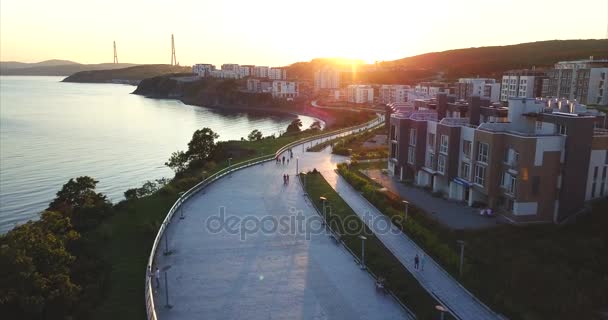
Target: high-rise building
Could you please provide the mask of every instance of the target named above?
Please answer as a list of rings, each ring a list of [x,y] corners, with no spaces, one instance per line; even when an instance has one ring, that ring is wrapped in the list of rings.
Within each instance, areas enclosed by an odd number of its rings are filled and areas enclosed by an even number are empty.
[[[503,74],[500,96],[500,101],[507,102],[509,98],[534,98],[543,96],[542,91],[543,82],[547,77],[544,71],[532,69],[523,69],[521,70],[514,70],[508,71]]]
[[[340,71],[330,66],[325,66],[314,72],[314,90],[317,92],[324,89],[340,89]]]
[[[381,85],[379,88],[379,102],[384,104],[395,103],[404,103],[408,101],[408,94],[414,90],[407,85]]]
[[[548,70],[547,73],[548,78],[543,86],[543,96],[560,98],[564,98],[577,101],[584,104],[605,106],[608,105],[608,81],[607,77],[608,73],[608,60],[594,60],[591,56],[589,60],[571,61],[565,61],[556,63],[554,69]]]
[[[488,97],[491,102],[495,102],[499,100],[500,84],[497,84],[495,79],[487,78],[460,78],[458,82],[455,85],[455,92],[457,99],[462,100],[466,100],[473,96]]]
[[[373,103],[374,99],[374,88],[369,85],[349,85],[347,88],[347,101],[351,103],[362,104],[369,103]]]

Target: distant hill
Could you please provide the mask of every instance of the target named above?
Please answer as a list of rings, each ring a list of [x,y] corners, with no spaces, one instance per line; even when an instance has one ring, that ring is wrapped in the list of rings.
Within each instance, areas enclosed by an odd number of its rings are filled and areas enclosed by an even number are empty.
[[[12,61],[0,62],[0,75],[17,75],[40,76],[68,76],[77,72],[91,70],[98,70],[122,68],[133,66],[137,64],[124,63],[118,64],[109,63],[95,64],[80,64],[72,61],[64,60],[48,60],[36,63],[25,63]]]
[[[114,82],[138,82],[144,79],[149,78],[156,77],[161,75],[177,73],[191,73],[191,67],[178,66],[174,66],[163,64],[157,64],[155,65],[142,65],[118,69],[104,70],[82,71],[71,75],[63,80],[65,82],[103,83]]]
[[[559,40],[543,41],[503,46],[498,46],[458,49],[424,54],[396,60],[380,62],[376,65],[359,65],[357,72],[349,72],[344,68],[348,63],[339,59],[314,59],[309,62],[299,62],[286,66],[289,78],[312,80],[314,70],[325,64],[337,65],[339,69],[346,71],[342,77],[344,81],[379,83],[394,83],[411,84],[420,81],[437,79],[442,78],[451,80],[463,77],[472,77],[477,76],[499,78],[505,70],[536,67],[550,67],[558,61],[587,59],[592,56],[597,59],[608,58],[608,39],[599,40]]]
[[[478,76],[500,77],[504,71],[512,69],[539,67],[552,67],[557,61],[587,59],[593,55],[595,59],[608,58],[608,38],[599,40],[559,40],[543,41],[503,46],[496,46],[460,49],[429,53],[387,62],[381,62],[380,66],[402,69],[424,69],[436,72],[444,72],[446,78],[452,79],[469,76]]]

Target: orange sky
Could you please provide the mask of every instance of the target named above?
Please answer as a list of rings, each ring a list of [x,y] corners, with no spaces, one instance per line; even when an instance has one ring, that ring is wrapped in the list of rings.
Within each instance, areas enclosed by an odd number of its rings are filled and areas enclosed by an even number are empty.
[[[369,62],[395,59],[427,52],[478,46],[511,44],[543,40],[605,38],[608,17],[608,0],[549,1],[541,0],[481,0],[391,1],[387,0],[365,1],[318,0],[298,1],[273,0],[245,1],[225,0],[219,1],[178,1],[56,0],[52,1],[30,0],[3,0],[0,4],[0,59],[33,62],[49,59],[66,59],[84,63],[112,62],[112,41],[117,41],[119,61],[135,63],[170,63],[170,34],[175,33],[177,59],[183,66],[198,63],[234,63],[278,66],[319,57],[339,57],[359,58]]]

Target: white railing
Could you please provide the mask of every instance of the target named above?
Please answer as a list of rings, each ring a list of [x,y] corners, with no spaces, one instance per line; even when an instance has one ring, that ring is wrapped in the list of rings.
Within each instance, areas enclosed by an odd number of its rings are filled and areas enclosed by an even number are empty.
[[[342,129],[301,139],[290,143],[281,148],[273,154],[266,155],[234,164],[219,171],[213,174],[182,194],[176,201],[169,211],[158,231],[154,241],[148,261],[146,273],[145,288],[145,298],[147,315],[147,319],[152,320],[157,320],[154,301],[153,290],[151,281],[153,274],[152,266],[154,265],[154,260],[156,251],[167,227],[173,217],[174,213],[177,212],[181,205],[191,197],[212,183],[228,174],[241,169],[275,159],[278,156],[289,149],[300,144],[348,132],[353,133],[359,132],[380,126],[384,124],[384,116],[378,115],[379,116],[375,119],[363,124]],[[151,270],[150,274],[147,270]]]

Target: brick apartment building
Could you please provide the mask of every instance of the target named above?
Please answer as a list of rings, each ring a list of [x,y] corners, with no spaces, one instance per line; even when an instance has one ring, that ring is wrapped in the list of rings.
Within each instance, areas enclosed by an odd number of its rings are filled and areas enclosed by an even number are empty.
[[[440,92],[435,99],[415,101],[412,106],[393,110],[389,123],[389,172],[403,180],[409,180],[419,186],[425,187],[450,199],[464,202],[471,206],[477,203],[489,206],[512,222],[560,222],[581,209],[588,200],[608,195],[608,133],[604,114],[567,100],[551,100],[516,98],[509,99],[509,109],[476,96],[471,97],[468,102],[456,101],[456,97]]]

